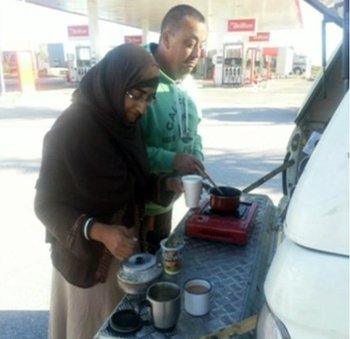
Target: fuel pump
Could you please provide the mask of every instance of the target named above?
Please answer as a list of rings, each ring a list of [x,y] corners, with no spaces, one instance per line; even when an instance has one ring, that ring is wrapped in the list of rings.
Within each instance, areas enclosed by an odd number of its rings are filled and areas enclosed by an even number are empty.
[[[224,44],[223,51],[223,56],[222,83],[226,85],[233,85],[238,86],[242,85],[243,81],[243,68],[242,70],[243,62],[243,43],[238,42],[236,43],[230,43]]]
[[[262,58],[261,51],[259,48],[253,47],[248,47],[246,53],[246,62],[245,73],[246,71],[245,82],[247,84],[257,84],[260,78],[260,77],[262,70]]]
[[[76,56],[77,76],[78,83],[87,72],[90,69],[91,65],[91,51],[89,46],[77,46],[76,49]]]

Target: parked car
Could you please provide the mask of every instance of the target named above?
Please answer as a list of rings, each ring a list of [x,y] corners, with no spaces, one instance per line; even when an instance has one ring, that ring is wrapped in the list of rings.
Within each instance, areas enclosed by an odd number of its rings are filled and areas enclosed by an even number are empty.
[[[293,73],[297,75],[301,75],[306,71],[309,66],[310,62],[309,58],[305,55],[301,54],[294,54],[293,57],[293,63],[292,67]]]

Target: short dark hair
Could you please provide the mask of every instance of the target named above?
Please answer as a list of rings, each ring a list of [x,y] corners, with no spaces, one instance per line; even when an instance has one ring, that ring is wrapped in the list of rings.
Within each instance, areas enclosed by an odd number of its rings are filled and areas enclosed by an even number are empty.
[[[163,19],[161,25],[161,34],[169,25],[172,29],[174,28],[178,28],[180,23],[183,18],[187,16],[192,17],[196,19],[200,22],[205,23],[205,19],[203,15],[196,9],[190,5],[182,4],[173,7],[169,10]]]

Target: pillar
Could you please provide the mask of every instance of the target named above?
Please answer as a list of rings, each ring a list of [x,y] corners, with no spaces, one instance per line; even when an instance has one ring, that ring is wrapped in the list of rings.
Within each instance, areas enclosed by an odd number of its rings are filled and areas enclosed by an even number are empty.
[[[0,1],[0,94],[4,94],[6,90],[5,86],[3,68],[3,62],[2,43],[3,39],[2,38],[3,30],[4,28],[2,22],[3,24],[2,16],[4,12],[5,7],[4,5],[4,1]]]
[[[147,17],[142,20],[142,42],[143,44],[147,44],[148,42],[149,23],[149,21],[148,17]]]
[[[99,34],[98,8],[98,0],[87,0],[88,18],[89,31],[90,43],[91,53],[91,57],[93,64],[99,61],[100,57]]]

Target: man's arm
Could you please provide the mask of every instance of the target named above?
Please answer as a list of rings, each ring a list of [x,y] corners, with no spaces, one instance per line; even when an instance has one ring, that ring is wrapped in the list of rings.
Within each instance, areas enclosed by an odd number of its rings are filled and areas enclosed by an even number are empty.
[[[176,153],[171,151],[166,150],[162,148],[158,147],[149,146],[147,149],[148,157],[149,161],[150,171],[156,173],[169,173],[173,171],[174,170],[174,166]]]
[[[176,171],[180,174],[197,173],[197,167],[203,168],[203,165],[201,161],[203,155],[200,150],[195,154],[177,153],[165,150],[161,148],[153,147],[147,147],[148,154],[151,172],[156,173],[170,173]]]
[[[194,107],[196,118],[196,124],[195,128],[196,132],[193,143],[192,153],[196,158],[202,162],[204,160],[204,156],[202,150],[202,140],[200,130],[200,125],[202,118],[202,109],[200,103],[198,99],[198,94],[197,87],[191,75],[188,75],[185,79],[182,84],[185,89],[186,94],[192,103]]]
[[[202,162],[204,160],[204,156],[202,150],[202,139],[200,135],[198,134],[196,134],[194,141],[193,150],[193,154],[196,158]]]

